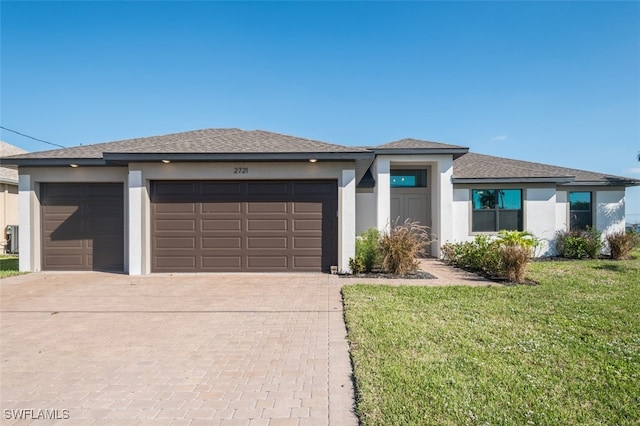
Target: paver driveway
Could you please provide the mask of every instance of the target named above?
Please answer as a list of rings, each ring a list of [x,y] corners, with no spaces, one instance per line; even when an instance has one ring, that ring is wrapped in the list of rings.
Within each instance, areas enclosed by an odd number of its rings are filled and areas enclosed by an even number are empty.
[[[0,366],[2,423],[16,423],[15,417],[58,416],[61,424],[119,424],[348,425],[357,423],[353,411],[353,393],[339,290],[342,283],[334,277],[320,274],[250,274],[158,275],[139,277],[99,273],[37,273],[0,280]]]

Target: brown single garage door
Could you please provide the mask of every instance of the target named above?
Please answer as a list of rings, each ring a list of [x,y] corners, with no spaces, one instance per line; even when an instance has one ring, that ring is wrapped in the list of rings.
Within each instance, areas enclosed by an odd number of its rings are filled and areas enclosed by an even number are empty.
[[[331,265],[337,265],[337,181],[154,181],[151,186],[152,252],[152,272],[259,271],[329,271]]]
[[[124,267],[124,207],[122,183],[41,183],[40,190],[42,227],[42,254],[44,270],[97,270],[122,271]]]

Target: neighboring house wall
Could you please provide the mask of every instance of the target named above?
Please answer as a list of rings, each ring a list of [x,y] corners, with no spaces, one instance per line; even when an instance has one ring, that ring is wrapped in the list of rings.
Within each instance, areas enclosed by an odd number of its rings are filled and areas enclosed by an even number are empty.
[[[6,250],[7,239],[6,241],[6,229],[7,225],[18,225],[19,218],[18,205],[18,188],[17,183],[10,183],[0,183],[0,253],[4,253]]]

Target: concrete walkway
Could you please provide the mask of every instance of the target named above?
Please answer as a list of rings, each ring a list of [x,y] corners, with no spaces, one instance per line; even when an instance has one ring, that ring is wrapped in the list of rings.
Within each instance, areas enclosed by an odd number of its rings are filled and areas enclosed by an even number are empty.
[[[425,259],[422,267],[439,278],[434,280],[381,280],[344,278],[323,274],[185,274],[132,277],[125,275],[97,273],[36,273],[0,280],[0,405],[3,424],[25,424],[42,415],[61,419],[58,424],[249,425],[357,425],[340,290],[343,285],[361,282],[418,285],[492,285],[490,281],[452,269],[435,260]],[[33,424],[51,424],[35,419]]]

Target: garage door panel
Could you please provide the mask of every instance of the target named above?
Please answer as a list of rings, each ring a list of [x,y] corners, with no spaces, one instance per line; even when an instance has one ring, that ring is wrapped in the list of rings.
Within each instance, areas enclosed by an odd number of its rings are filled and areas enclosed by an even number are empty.
[[[214,256],[203,256],[201,264],[202,268],[210,269],[220,271],[224,271],[235,270],[240,271],[242,268],[242,256],[238,255],[234,256],[225,256],[218,255]]]
[[[68,255],[49,255],[45,256],[44,261],[47,266],[47,270],[75,270],[73,269],[81,270],[86,262],[83,255],[79,254],[72,254]]]
[[[174,203],[160,203],[156,208],[156,214],[174,214],[195,213],[195,209],[196,207],[195,203],[176,202]]]
[[[276,181],[261,182],[249,181],[220,182],[208,181],[195,182],[196,194],[180,200],[192,202],[196,206],[194,212],[177,213],[171,218],[195,221],[195,230],[184,230],[182,237],[196,237],[196,247],[190,250],[196,263],[191,271],[329,271],[329,266],[337,264],[337,238],[332,234],[337,233],[337,181],[314,181],[299,187],[299,193],[294,195],[296,182]],[[165,261],[172,249],[164,247],[161,239],[171,234],[156,225],[151,225],[154,232],[152,239],[152,271],[187,271],[188,267],[183,265],[179,268]],[[166,204],[173,204],[175,200],[155,196],[155,188],[159,183],[151,182],[152,224],[167,218],[166,214],[161,213]],[[174,251],[176,256],[186,255],[187,248]]]
[[[202,231],[240,231],[242,228],[242,221],[239,219],[203,219],[201,222],[201,227]]]
[[[321,267],[321,262],[319,256],[294,256],[293,259],[295,268],[306,269],[310,269],[314,270]]]
[[[206,202],[201,204],[201,210],[203,214],[237,214],[241,213],[241,202],[221,202],[217,203],[211,202]]]
[[[249,255],[247,258],[247,268],[257,270],[278,270],[287,269],[288,264],[287,263],[288,258],[286,255],[276,256],[253,256]]]
[[[298,182],[294,182],[292,185],[292,195],[305,195],[312,194],[317,195],[332,196],[336,191],[336,187],[335,182],[312,182],[314,181],[307,182],[302,181]]]
[[[84,186],[84,193],[86,197],[90,198],[94,198],[98,200],[103,200],[109,198],[118,199],[122,198],[123,184],[114,185],[112,184],[101,184],[97,183],[88,186]]]
[[[288,225],[287,219],[247,219],[247,231],[287,231]]]
[[[80,207],[77,200],[73,200],[73,204],[70,200],[68,203],[56,205],[46,205],[43,211],[47,216],[60,215],[64,218],[76,212]]]
[[[247,249],[286,249],[287,245],[288,237],[247,237]]]
[[[288,191],[288,182],[251,182],[247,184],[247,195],[252,196],[264,197],[269,196],[286,196]]]
[[[312,237],[303,237],[293,236],[293,249],[321,249],[322,245],[322,236]]]
[[[44,241],[44,249],[55,248],[78,249],[82,249],[84,246],[83,240],[53,240],[49,238]]]
[[[41,214],[42,270],[124,270],[124,184],[118,183],[40,183]]]
[[[169,182],[163,182],[161,181],[156,183],[154,190],[155,197],[170,196],[176,197],[174,196],[182,197],[186,195],[192,194],[196,194],[198,189],[196,183],[192,182],[177,182],[173,181]]]
[[[322,216],[323,207],[322,203],[302,202],[293,202],[293,213],[298,213],[300,214],[305,213],[316,214]]]
[[[195,237],[169,237],[165,236],[157,238],[156,247],[159,249],[179,249],[183,248],[190,249],[196,249],[196,241]]]
[[[162,265],[162,269],[166,269],[169,271],[174,271],[183,268],[186,270],[192,270],[196,265],[196,258],[190,255],[182,256],[176,255],[172,254],[166,256],[158,255],[156,258],[157,264]]]
[[[87,234],[93,236],[100,235],[109,235],[115,233],[122,234],[124,231],[124,225],[122,220],[118,218],[105,218],[99,222],[95,221],[89,221],[84,223],[83,230],[89,233]]]
[[[85,185],[80,183],[77,184],[73,183],[46,183],[46,191],[47,199],[53,199],[57,198],[71,200],[76,200],[81,196],[85,195]]]
[[[293,231],[322,231],[322,219],[293,219]]]
[[[200,189],[198,190],[198,194],[211,195],[209,196],[222,195],[242,195],[242,184],[238,182],[200,182]]]
[[[241,242],[243,238],[239,237],[201,237],[201,245],[202,249],[240,249],[242,246]]]
[[[258,214],[267,213],[269,214],[278,213],[286,215],[288,211],[288,203],[284,202],[261,202],[257,203],[247,203],[247,214]]]
[[[155,221],[155,227],[156,231],[195,231],[196,227],[196,222],[192,218],[192,220],[180,218],[174,219],[159,219]]]

